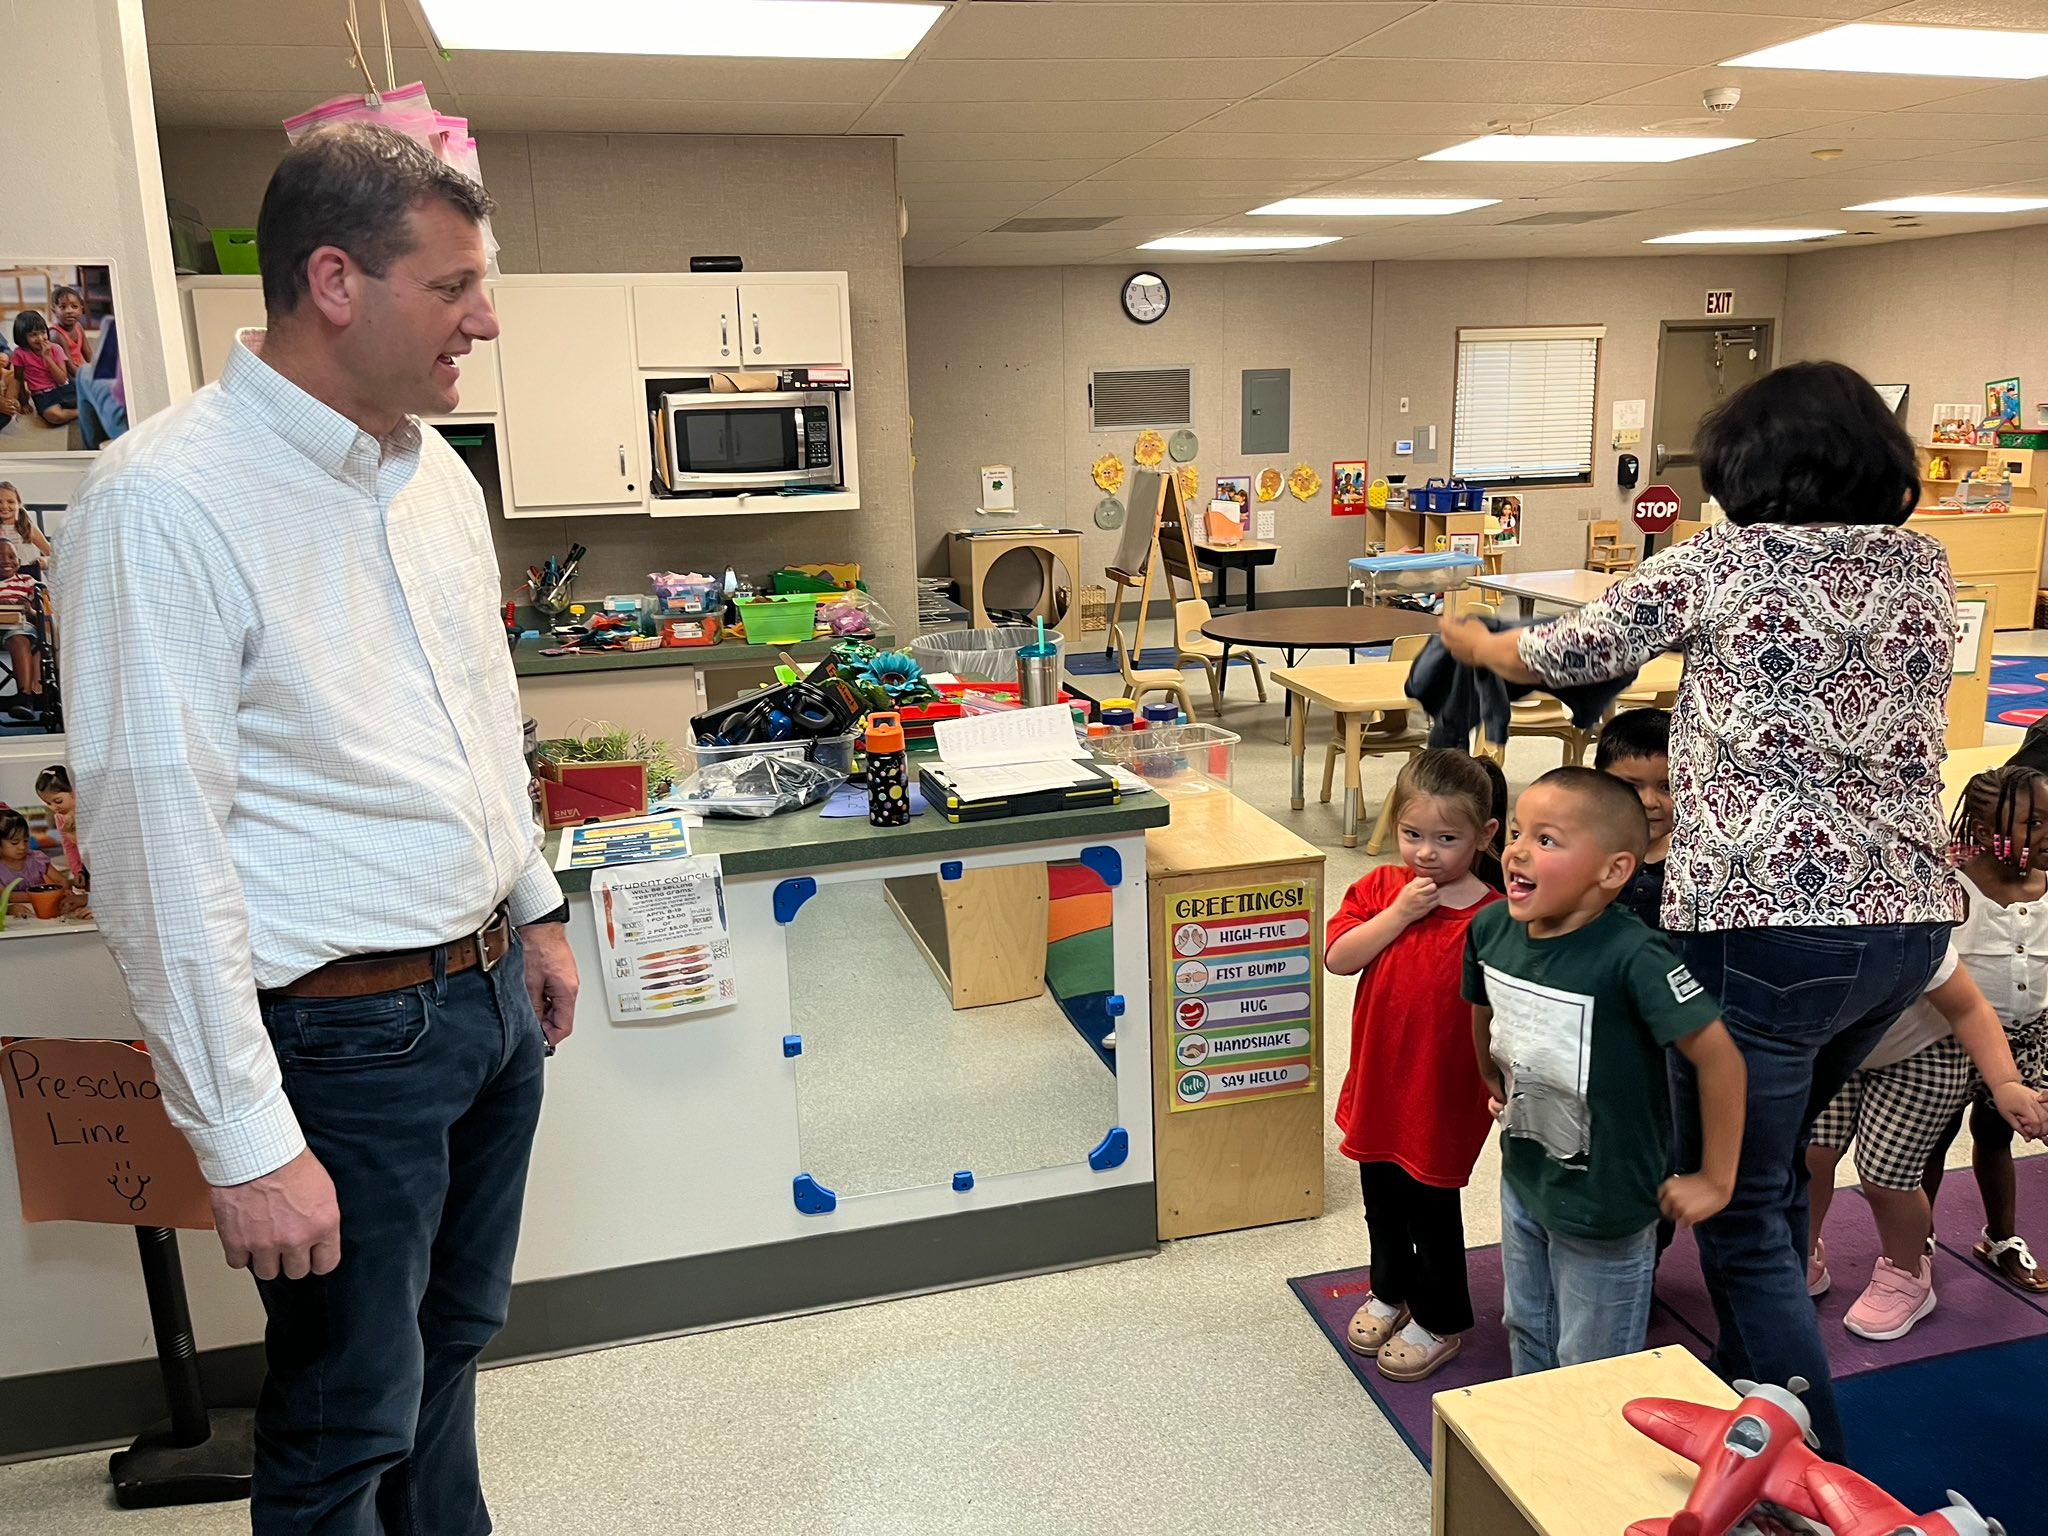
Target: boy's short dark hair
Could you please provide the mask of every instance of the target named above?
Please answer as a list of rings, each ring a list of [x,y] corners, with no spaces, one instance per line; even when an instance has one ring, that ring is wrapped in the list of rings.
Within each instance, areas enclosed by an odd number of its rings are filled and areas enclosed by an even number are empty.
[[[1872,386],[1857,372],[1836,362],[1801,362],[1778,368],[1744,387],[1699,422],[1694,445],[1705,490],[1718,501],[1731,523],[1901,525],[1913,511],[1920,497],[1919,467],[1910,438]]]
[[[380,277],[412,249],[411,210],[421,202],[439,199],[478,224],[488,217],[493,204],[481,186],[439,160],[418,141],[385,126],[354,122],[317,130],[291,147],[278,164],[265,191],[258,218],[257,241],[266,311],[271,323],[294,312],[308,292],[306,262],[323,245],[340,248],[369,273]]]
[[[1594,832],[1608,852],[1630,852],[1640,864],[1648,848],[1648,821],[1635,790],[1621,780],[1594,769],[1567,765],[1545,773],[1530,787],[1555,786],[1571,795],[1583,809],[1588,828]]]
[[[1670,713],[1662,708],[1644,707],[1621,712],[1608,721],[1601,729],[1595,742],[1595,768],[1604,771],[1617,762],[1669,756]]]

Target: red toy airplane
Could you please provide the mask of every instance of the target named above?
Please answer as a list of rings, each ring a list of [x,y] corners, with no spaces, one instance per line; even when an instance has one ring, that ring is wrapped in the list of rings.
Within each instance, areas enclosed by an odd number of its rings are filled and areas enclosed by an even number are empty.
[[[1808,1384],[1795,1376],[1790,1389],[1744,1381],[1735,1383],[1744,1399],[1732,1410],[1666,1398],[1638,1398],[1624,1405],[1624,1416],[1637,1431],[1697,1465],[1700,1471],[1682,1511],[1670,1516],[1639,1521],[1629,1526],[1627,1536],[1725,1536],[1761,1501],[1770,1501],[1807,1518],[1821,1518],[1805,1477],[1811,1468],[1825,1465],[1804,1441],[1811,1428],[1809,1415],[1795,1394]]]
[[[1819,1517],[1836,1536],[1897,1536],[1901,1532],[1922,1536],[2004,1536],[1998,1521],[1984,1519],[1962,1495],[1949,1491],[1950,1505],[1930,1514],[1917,1514],[1871,1482],[1846,1468],[1828,1462],[1816,1462],[1804,1475],[1817,1507]]]

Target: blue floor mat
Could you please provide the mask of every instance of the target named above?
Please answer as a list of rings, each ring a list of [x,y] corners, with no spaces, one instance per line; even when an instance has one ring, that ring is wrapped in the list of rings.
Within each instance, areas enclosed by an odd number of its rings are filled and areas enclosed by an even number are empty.
[[[2039,1389],[2048,1376],[2048,1337],[2035,1337],[1856,1376],[1837,1383],[1837,1393],[1855,1468],[1920,1513],[1942,1508],[1949,1488],[1959,1490],[1984,1515],[2002,1521],[2009,1536],[2048,1536],[2035,1454],[2048,1445],[2048,1402]]]

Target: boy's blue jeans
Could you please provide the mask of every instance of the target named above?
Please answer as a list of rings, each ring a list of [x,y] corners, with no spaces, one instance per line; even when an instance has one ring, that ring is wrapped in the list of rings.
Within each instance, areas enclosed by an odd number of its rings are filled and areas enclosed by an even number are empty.
[[[1946,949],[1950,924],[1930,923],[1858,927],[1761,928],[1673,935],[1694,978],[1721,1002],[1723,1021],[1742,1052],[1748,1072],[1745,1127],[1734,1194],[1725,1210],[1696,1229],[1702,1269],[1717,1315],[1720,1336],[1711,1363],[1720,1376],[1783,1385],[1796,1375],[1810,1384],[1804,1398],[1822,1456],[1845,1462],[1846,1446],[1816,1315],[1805,1285],[1809,1211],[1805,1149],[1815,1119],[1898,1015],[1926,989]],[[1701,1160],[1697,1074],[1682,1055],[1670,1052],[1678,1169],[1696,1171]]]
[[[505,1321],[529,1155],[542,1097],[543,1036],[527,992],[522,951],[516,942],[489,974],[476,968],[417,987],[351,999],[284,999],[263,1007],[288,1096],[311,1148],[334,1182],[341,1218],[341,1261],[328,1276],[257,1283],[267,1312],[266,1379],[259,1403],[251,1522],[256,1536],[476,1536],[492,1529],[480,1488],[474,1418],[476,1358]]]
[[[1581,1239],[1549,1232],[1529,1213],[1504,1178],[1500,1186],[1505,1316],[1513,1374],[1520,1375],[1632,1353],[1644,1347],[1656,1268],[1655,1223],[1628,1237],[1608,1240]]]

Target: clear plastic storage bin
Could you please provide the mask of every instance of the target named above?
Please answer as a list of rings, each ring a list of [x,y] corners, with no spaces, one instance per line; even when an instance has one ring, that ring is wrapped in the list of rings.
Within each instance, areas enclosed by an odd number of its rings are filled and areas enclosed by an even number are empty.
[[[1158,793],[1168,796],[1187,796],[1231,789],[1234,751],[1242,739],[1238,734],[1209,723],[1191,723],[1091,736],[1087,744],[1098,760],[1137,772]]]
[[[1010,626],[976,630],[947,631],[919,637],[910,643],[910,653],[926,673],[948,673],[967,681],[1014,683],[1017,679],[1017,650],[1038,643],[1038,630],[1033,626]],[[1044,639],[1056,648],[1057,672],[1064,675],[1065,636],[1049,628]]]

